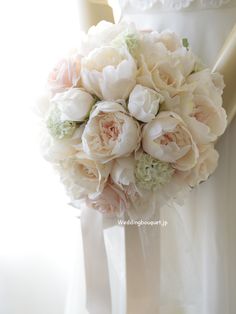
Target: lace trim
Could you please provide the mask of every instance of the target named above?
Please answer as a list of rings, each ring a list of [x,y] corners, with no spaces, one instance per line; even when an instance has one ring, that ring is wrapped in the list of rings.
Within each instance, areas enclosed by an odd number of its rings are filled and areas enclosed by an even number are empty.
[[[149,9],[153,7],[153,5],[158,1],[156,0],[131,0],[129,1],[132,6],[140,10],[144,11]]]
[[[134,8],[144,11],[152,8],[154,5],[159,3],[163,9],[178,10],[184,9],[190,6],[191,3],[197,0],[120,0],[121,7],[124,8],[129,4]],[[230,2],[232,0],[200,0],[200,5],[199,3],[200,8],[218,8]]]
[[[230,2],[230,0],[201,0],[202,6],[204,8],[218,8]]]
[[[164,9],[177,10],[179,10],[189,7],[190,3],[194,1],[195,0],[160,0],[160,2],[161,2]]]

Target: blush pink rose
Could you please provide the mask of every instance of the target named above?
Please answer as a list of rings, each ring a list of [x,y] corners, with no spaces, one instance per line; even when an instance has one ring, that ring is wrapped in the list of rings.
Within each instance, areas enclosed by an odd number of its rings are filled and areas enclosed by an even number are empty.
[[[87,206],[88,206],[101,212],[105,214],[114,214],[121,213],[127,210],[129,205],[128,200],[126,194],[122,191],[110,180],[106,184],[101,194],[100,194],[96,197],[92,199],[90,198],[87,199]]]
[[[60,60],[57,64],[53,69],[49,75],[48,80],[49,89],[53,92],[57,92],[67,88],[76,87],[77,87],[80,79],[81,59],[82,58],[78,55],[74,55],[67,58]]]

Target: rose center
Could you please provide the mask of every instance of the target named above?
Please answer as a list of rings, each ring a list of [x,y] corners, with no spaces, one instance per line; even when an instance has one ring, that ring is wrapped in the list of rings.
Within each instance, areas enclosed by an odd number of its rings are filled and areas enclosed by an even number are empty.
[[[162,136],[160,142],[161,145],[167,145],[171,142],[177,141],[176,140],[175,134],[171,132],[168,132],[163,135]]]
[[[82,173],[85,177],[90,178],[92,179],[97,178],[95,171],[94,170],[96,169],[93,169],[84,165],[80,165],[80,173]]]
[[[115,141],[118,138],[119,134],[119,129],[115,122],[116,121],[104,121],[106,122],[102,123],[102,136],[103,140],[107,142],[107,141],[111,140]]]
[[[170,73],[162,72],[160,74],[160,78],[168,85],[173,85],[175,83],[173,79],[169,74]]]
[[[200,107],[199,105],[193,113],[193,117],[197,118],[195,119],[197,120],[204,123],[208,123],[206,122],[209,121],[210,117],[210,112],[209,112],[205,109],[204,111],[202,107],[201,109],[201,105]]]

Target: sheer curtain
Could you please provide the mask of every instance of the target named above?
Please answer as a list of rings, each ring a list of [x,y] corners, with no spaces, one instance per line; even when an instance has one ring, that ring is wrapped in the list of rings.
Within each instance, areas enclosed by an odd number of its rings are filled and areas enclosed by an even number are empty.
[[[79,235],[78,222],[69,206],[63,189],[51,168],[40,156],[37,119],[32,110],[37,97],[43,90],[48,71],[67,50],[76,45],[79,37],[79,27],[77,1],[56,0],[23,1],[0,1],[0,12],[1,45],[0,54],[1,109],[0,128],[0,178],[1,184],[0,197],[0,314],[63,314],[68,290],[68,284],[75,258],[74,251],[81,252],[77,248]]]

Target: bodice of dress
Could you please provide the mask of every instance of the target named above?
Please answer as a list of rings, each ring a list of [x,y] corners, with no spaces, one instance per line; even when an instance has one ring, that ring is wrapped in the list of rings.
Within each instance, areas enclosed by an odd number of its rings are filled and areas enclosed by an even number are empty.
[[[210,9],[224,7],[232,7],[236,5],[236,0],[118,0],[117,4],[118,3],[124,14],[126,14],[125,10],[140,11],[146,11],[150,10],[155,11],[178,11],[183,10],[187,11],[190,10],[190,11],[198,9],[199,10],[206,9]],[[112,3],[116,2],[111,0],[110,2]]]
[[[134,22],[139,29],[149,29],[161,31],[168,29],[174,31],[183,38],[188,38],[191,48],[207,65],[212,66],[215,62],[218,54],[227,36],[230,32],[236,22],[236,0],[109,0],[110,5],[112,6],[116,22],[123,20],[129,22]]]

